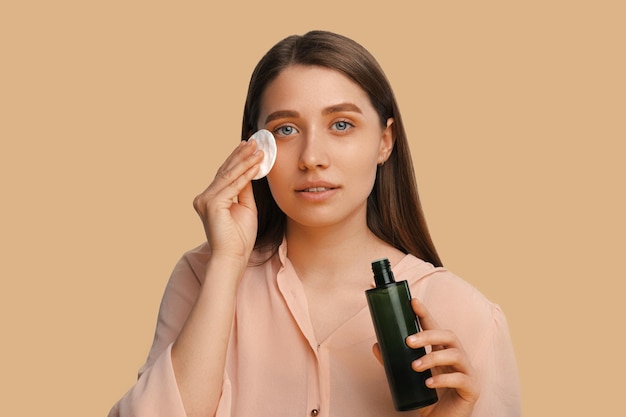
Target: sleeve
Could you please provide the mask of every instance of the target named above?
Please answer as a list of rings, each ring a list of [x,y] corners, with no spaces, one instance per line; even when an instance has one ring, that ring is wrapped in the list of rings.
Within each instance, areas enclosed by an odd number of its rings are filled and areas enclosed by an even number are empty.
[[[158,417],[162,416],[175,417],[184,417],[185,413],[173,370],[171,356],[171,348],[193,306],[200,288],[199,274],[203,272],[203,261],[195,253],[186,253],[176,265],[167,284],[160,306],[154,340],[146,362],[139,371],[138,379],[128,392],[113,406],[109,413],[108,417]]]
[[[521,417],[521,399],[519,379],[515,355],[506,317],[500,306],[492,302],[473,286],[445,269],[438,269],[425,276],[415,284],[415,293],[424,303],[440,326],[454,331],[461,342],[478,376],[480,387],[480,396],[474,408],[472,416],[479,417]]]
[[[492,320],[483,340],[482,346],[476,351],[473,359],[474,365],[477,370],[481,383],[481,391],[479,399],[475,406],[473,415],[477,416],[512,417],[521,417],[521,397],[518,370],[507,322],[504,314],[498,305],[493,305],[493,313]]]

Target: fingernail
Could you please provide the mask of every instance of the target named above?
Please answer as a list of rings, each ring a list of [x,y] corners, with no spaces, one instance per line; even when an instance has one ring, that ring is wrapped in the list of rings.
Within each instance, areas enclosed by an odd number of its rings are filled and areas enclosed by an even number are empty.
[[[418,340],[417,336],[413,335],[409,336],[406,338],[407,344],[415,344],[419,341]]]
[[[425,382],[426,385],[428,386],[432,386],[434,381],[433,382],[433,378],[428,378]]]

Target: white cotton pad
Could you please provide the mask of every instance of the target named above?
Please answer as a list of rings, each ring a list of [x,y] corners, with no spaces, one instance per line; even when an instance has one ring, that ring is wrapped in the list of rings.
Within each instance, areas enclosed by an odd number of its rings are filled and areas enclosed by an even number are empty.
[[[253,134],[249,139],[257,141],[257,148],[263,151],[264,157],[260,165],[260,169],[256,176],[252,179],[256,180],[265,177],[271,170],[275,162],[277,151],[276,142],[272,133],[266,129],[262,129]]]

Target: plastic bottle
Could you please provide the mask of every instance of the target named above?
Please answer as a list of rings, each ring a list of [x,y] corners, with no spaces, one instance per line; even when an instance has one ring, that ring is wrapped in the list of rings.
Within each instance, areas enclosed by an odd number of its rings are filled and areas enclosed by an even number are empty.
[[[411,363],[427,353],[424,348],[412,349],[406,345],[406,338],[410,335],[419,332],[419,324],[416,316],[411,307],[411,297],[408,285],[406,281],[395,282],[388,258],[372,261],[372,266],[376,287],[365,291],[366,295],[391,393],[396,410],[405,411],[423,407],[433,404],[438,400],[436,390],[427,387],[424,382],[432,376],[431,371],[417,372],[412,369]]]

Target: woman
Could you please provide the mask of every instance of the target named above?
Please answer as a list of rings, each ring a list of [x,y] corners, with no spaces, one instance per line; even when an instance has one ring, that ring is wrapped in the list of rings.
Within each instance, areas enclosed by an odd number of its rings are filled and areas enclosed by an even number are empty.
[[[414,298],[413,307],[425,330],[406,339],[410,348],[427,347],[433,351],[411,365],[416,370],[432,369],[433,376],[427,383],[438,390],[439,401],[431,406],[402,414],[419,416],[515,416],[521,414],[517,372],[505,318],[501,310],[468,284],[442,268],[420,208],[406,136],[391,87],[374,58],[356,42],[334,33],[316,31],[282,40],[263,57],[252,75],[243,117],[242,140],[219,169],[210,186],[193,201],[205,228],[207,243],[185,254],[174,270],[162,300],[154,343],[136,384],[113,408],[109,416],[317,416],[387,416],[399,414],[394,410],[378,351],[364,293],[372,282],[371,261],[383,257],[390,259],[397,280],[408,280]],[[248,137],[261,128],[274,133],[278,149],[275,166],[265,179],[252,181],[264,155]]]

